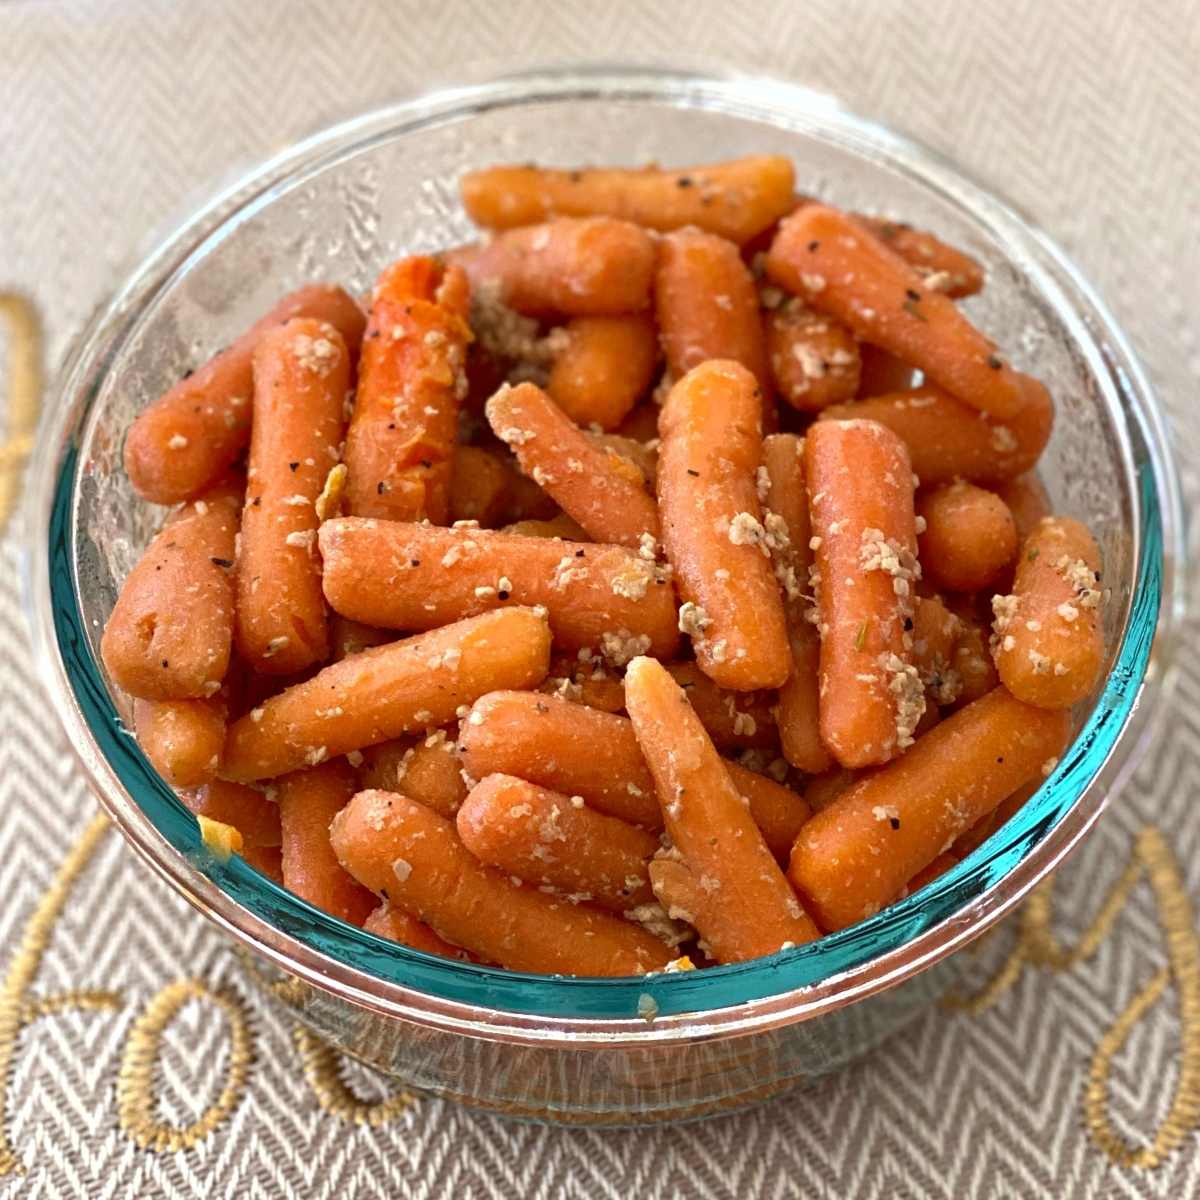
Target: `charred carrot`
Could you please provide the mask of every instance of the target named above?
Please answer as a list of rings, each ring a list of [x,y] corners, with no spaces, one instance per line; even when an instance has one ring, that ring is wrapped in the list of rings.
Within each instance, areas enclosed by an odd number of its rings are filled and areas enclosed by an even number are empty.
[[[766,350],[775,389],[796,410],[811,413],[852,399],[858,390],[861,366],[858,343],[849,330],[828,316],[814,311],[796,297],[791,297],[765,315]]]
[[[388,901],[384,901],[370,913],[361,926],[365,931],[427,953],[465,961],[478,961],[469,952],[455,946],[438,936],[431,928],[399,908],[393,907]]]
[[[278,805],[255,788],[214,777],[196,791],[185,793],[182,798],[186,806],[194,813],[234,827],[241,833],[245,847],[278,847],[282,837]]]
[[[439,729],[417,740],[399,739],[365,748],[358,776],[360,789],[399,791],[424,804],[448,819],[453,819],[468,791],[462,772],[462,762],[454,742],[448,739],[445,730]]]
[[[134,727],[138,743],[156,770],[173,788],[189,788],[198,786],[212,777],[219,767],[225,734],[225,704],[216,697],[209,699],[154,701],[134,700]]]
[[[1017,531],[1012,515],[998,494],[960,481],[925,492],[917,504],[917,515],[925,526],[918,538],[919,555],[924,575],[932,585],[949,591],[975,592],[995,584],[1012,565],[1017,551]]]
[[[649,313],[625,316],[572,318],[564,327],[561,347],[554,357],[547,383],[547,391],[555,403],[573,421],[582,426],[596,424],[605,430],[615,430],[639,401],[647,394],[652,383],[659,355],[657,330]]]
[[[983,290],[984,270],[974,258],[942,241],[932,234],[904,223],[887,219],[856,214],[854,219],[906,261],[923,280],[925,287],[954,299],[967,297]]]

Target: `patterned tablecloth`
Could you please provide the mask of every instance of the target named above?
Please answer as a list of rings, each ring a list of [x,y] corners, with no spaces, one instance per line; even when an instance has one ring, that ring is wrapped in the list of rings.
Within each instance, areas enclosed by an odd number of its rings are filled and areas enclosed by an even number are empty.
[[[43,373],[53,371],[74,331],[142,248],[215,187],[303,132],[422,86],[572,57],[632,58],[778,73],[840,94],[851,107],[908,130],[999,185],[1078,259],[1134,339],[1171,412],[1189,499],[1195,502],[1200,376],[1200,5],[1193,0],[990,0],[986,3],[841,0],[668,4],[461,0],[343,5],[275,0],[0,4],[0,487],[0,980],[0,1197],[556,1196],[1183,1197],[1200,1193],[1200,989],[1191,899],[1200,893],[1200,820],[1192,787],[1200,778],[1200,650],[1185,637],[1180,682],[1166,735],[1080,855],[1010,923],[1007,966],[965,1012],[932,1012],[869,1060],[813,1089],[734,1118],[653,1132],[567,1131],[512,1124],[393,1091],[270,1013],[241,988],[226,942],[142,870],[96,811],[35,683],[18,581],[24,534],[18,496]]]

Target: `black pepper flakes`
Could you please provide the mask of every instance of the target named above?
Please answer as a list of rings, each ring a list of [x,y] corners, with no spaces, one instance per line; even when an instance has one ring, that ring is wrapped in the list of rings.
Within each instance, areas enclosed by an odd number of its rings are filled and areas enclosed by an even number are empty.
[[[498,599],[502,601],[507,600],[510,596],[510,592],[505,589],[499,589],[497,592]]]
[[[218,567],[227,569],[232,567],[234,564],[232,560],[215,556],[210,558],[211,562]]]
[[[421,560],[416,558],[410,559],[411,567],[419,567]]]
[[[387,490],[387,484],[382,480],[377,483],[377,495],[381,495],[385,494]]]
[[[915,302],[921,300],[921,295],[917,290],[910,288],[906,288],[905,294],[908,299]]]
[[[581,558],[585,557],[585,551],[582,549],[580,549],[575,552],[575,558]]]
[[[288,462],[289,470],[293,473],[297,471],[299,465],[300,465],[299,461]]]
[[[917,302],[910,298],[906,298],[902,306],[904,311],[923,322],[927,322],[927,319],[917,306]]]
[[[901,827],[901,822],[899,818],[894,817],[890,817],[889,820],[890,825],[893,831],[898,831]]]
[[[694,182],[690,176],[684,175],[677,177],[676,184],[678,188],[688,188],[693,186]]]
[[[815,252],[819,249],[820,241],[814,239],[807,244],[807,250],[810,252]]]
[[[700,472],[689,468],[687,470],[687,475],[695,477],[699,477]]]
[[[1003,361],[997,354],[990,354],[987,359],[987,364],[991,369],[998,370],[1002,369],[1003,365]]]

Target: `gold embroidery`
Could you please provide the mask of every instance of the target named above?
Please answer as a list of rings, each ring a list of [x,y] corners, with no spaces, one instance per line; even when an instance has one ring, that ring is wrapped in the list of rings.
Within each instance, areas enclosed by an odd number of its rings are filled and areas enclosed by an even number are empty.
[[[245,1091],[249,1066],[252,1060],[252,1039],[249,1020],[239,1000],[228,992],[214,989],[197,979],[184,979],[167,985],[150,999],[128,1033],[117,1078],[118,1119],[121,1127],[139,1146],[161,1152],[189,1149],[210,1135],[237,1107]],[[163,1034],[183,1006],[190,1000],[210,1000],[223,1011],[230,1029],[230,1044],[225,1084],[218,1098],[195,1122],[181,1128],[159,1120],[156,1115],[157,1101],[154,1084],[155,1067],[160,1051]]]
[[[46,997],[27,1000],[21,1008],[21,1020],[23,1025],[31,1023],[37,1019],[73,1009],[80,1010],[108,1010],[120,1008],[123,999],[119,992],[99,989],[73,989]]]
[[[396,1117],[416,1100],[412,1093],[402,1092],[379,1101],[363,1101],[352,1092],[340,1075],[341,1057],[336,1049],[302,1026],[295,1026],[293,1034],[305,1078],[311,1086],[322,1109],[353,1124],[377,1127]]]
[[[15,507],[19,491],[18,482],[22,466],[32,447],[42,391],[41,366],[41,333],[35,310],[27,299],[14,293],[0,293],[0,318],[7,323],[9,333],[8,372],[7,434],[0,444],[0,532],[4,528]]]

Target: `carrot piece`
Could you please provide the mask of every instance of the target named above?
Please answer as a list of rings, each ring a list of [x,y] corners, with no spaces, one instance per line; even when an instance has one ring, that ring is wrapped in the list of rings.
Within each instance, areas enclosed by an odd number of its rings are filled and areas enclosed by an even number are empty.
[[[605,430],[614,430],[650,389],[659,355],[659,345],[655,323],[648,313],[627,316],[575,317],[563,328],[561,346],[554,357],[547,383],[547,391],[555,403],[573,421],[580,425],[597,424]]]
[[[478,961],[477,957],[439,937],[430,927],[389,902],[384,901],[370,913],[362,925],[363,930],[378,936],[430,954],[434,954],[463,961]]]
[[[453,823],[406,796],[378,791],[359,792],[335,818],[331,830],[333,846],[343,866],[365,886],[431,926],[441,938],[509,969],[541,973],[614,976],[640,974],[664,967],[673,955],[664,943],[633,923],[615,915],[513,883],[506,874],[480,863],[461,842]]]
[[[466,322],[470,291],[462,271],[427,255],[401,259],[384,270],[375,285],[344,456],[348,471],[346,494],[349,514],[413,521],[426,517],[439,525],[447,522],[459,404],[466,395],[465,350],[471,333]]]
[[[257,846],[246,844],[240,852],[247,863],[280,886],[284,886],[282,868],[282,853],[280,846]]]
[[[656,483],[657,473],[657,442],[652,446],[638,440],[614,433],[601,433],[589,432],[586,437],[595,445],[626,460],[637,469],[644,484],[653,489]]]
[[[736,692],[721,688],[706,675],[694,661],[667,664],[668,672],[685,693],[698,718],[715,745],[724,753],[753,748],[773,749],[779,745],[779,735],[774,714],[774,694],[769,692]]]
[[[923,690],[913,662],[905,625],[912,617],[912,583],[918,577],[912,473],[905,445],[889,429],[869,421],[826,422],[811,426],[805,441],[805,469],[814,535],[817,607],[820,638],[820,728],[824,744],[844,767],[859,767],[887,762],[912,743],[912,734],[924,710]]]
[[[1024,541],[1044,517],[1051,515],[1052,510],[1047,491],[1036,474],[1031,471],[999,484],[996,489],[997,493],[1009,509],[1014,519],[1019,539]]]
[[[835,765],[826,771],[808,780],[804,792],[804,799],[813,812],[819,812],[828,807],[867,772],[854,771]]]
[[[380,629],[354,621],[335,613],[329,616],[329,633],[332,659],[338,661],[363,650],[395,640],[395,631]]]
[[[785,609],[791,660],[789,676],[778,692],[777,721],[783,755],[790,764],[811,775],[828,770],[833,760],[820,738],[818,689],[820,642],[816,627],[809,619],[809,606],[801,593],[807,588],[812,564],[811,525],[803,466],[804,441],[793,434],[775,434],[763,440],[763,462],[767,485],[765,507],[782,520],[787,536],[786,544],[775,550],[776,571],[785,587]]]
[[[742,961],[815,939],[819,934],[790,888],[716,751],[681,690],[659,662],[639,656],[626,671],[627,706],[637,740],[652,775],[674,850],[702,891],[719,893],[719,900],[696,914],[697,928],[715,958],[721,962]]]
[[[659,406],[652,401],[637,405],[618,427],[616,431],[619,435],[641,443],[656,442],[658,431]]]
[[[193,813],[234,827],[241,833],[245,847],[279,847],[282,838],[279,806],[255,788],[214,777],[196,791],[184,793],[180,798]]]
[[[767,257],[767,272],[774,282],[841,321],[857,335],[921,369],[928,378],[965,403],[1002,420],[1012,418],[1028,406],[1030,389],[1041,386],[1010,368],[996,352],[993,343],[975,328],[949,297],[928,288],[906,261],[844,213],[822,205],[805,205],[783,220]]]
[[[918,518],[926,524],[918,539],[918,551],[923,573],[932,585],[951,591],[975,592],[995,584],[1015,560],[1018,541],[1015,523],[1006,505],[995,493],[965,482],[959,481],[923,493],[917,504]]]
[[[932,882],[955,866],[961,860],[951,851],[947,851],[934,858],[930,864],[915,875],[905,886],[897,899],[904,898]]]
[[[970,703],[992,690],[1000,681],[988,645],[988,636],[982,624],[973,618],[959,615],[960,631],[952,653],[951,666],[961,682],[961,687],[958,698],[958,703]]]
[[[133,706],[134,728],[138,744],[159,774],[174,788],[189,788],[198,786],[211,778],[219,766],[225,735],[225,704],[215,697],[211,699],[149,701],[136,699]]]
[[[286,297],[236,341],[195,372],[191,372],[139,415],[128,432],[124,448],[124,468],[137,492],[152,503],[171,504],[197,496],[213,484],[232,466],[249,442],[251,430],[252,355],[259,339],[268,330],[293,318],[308,317],[335,325],[352,354],[357,354],[366,321],[357,303],[341,288],[324,284],[306,286]]]
[[[139,698],[159,700],[205,697],[215,694],[229,666],[234,622],[234,584],[231,577],[242,492],[239,482],[227,479],[171,516],[126,579],[101,637],[101,657],[116,686]]]
[[[351,372],[346,346],[333,326],[298,318],[263,334],[254,353],[254,420],[237,572],[236,643],[240,659],[261,674],[292,674],[325,660],[329,653],[328,627],[315,546],[318,522],[315,505],[331,463],[337,462],[343,427],[343,407]]]
[[[869,916],[895,899],[905,885],[1014,789],[1048,771],[1066,743],[1070,730],[1068,714],[1032,708],[1000,688],[950,716],[918,741],[905,755],[856,784],[816,815],[800,831],[788,869],[789,877],[823,929],[834,932]]]
[[[665,235],[659,242],[655,280],[655,302],[660,335],[669,372],[677,379],[709,359],[726,359],[741,363],[753,374],[765,392],[771,385],[757,291],[751,275],[732,242],[694,228],[685,228]]]
[[[488,400],[485,411],[495,435],[512,447],[522,471],[542,487],[596,541],[638,548],[647,534],[656,542],[658,534],[658,516],[654,500],[647,494],[641,472],[618,453],[595,446],[540,388],[529,382],[514,386],[505,385]]]
[[[460,747],[466,771],[477,779],[496,773],[513,775],[565,795],[579,795],[601,812],[655,832],[662,827],[662,814],[655,797],[654,786],[629,719],[570,702],[559,697],[515,692],[497,692],[479,699],[461,725]],[[774,780],[726,760],[724,766],[739,793],[747,798],[750,812],[772,852],[784,858],[810,810],[800,797]]]
[[[324,522],[320,534],[326,596],[334,610],[372,625],[411,630],[427,629],[506,605],[542,605],[547,609],[557,645],[565,649],[598,647],[622,664],[644,645],[650,653],[671,658],[678,644],[676,607],[671,587],[655,572],[655,564],[621,547],[523,537],[486,531],[343,518]]]
[[[451,522],[474,520],[484,527],[493,527],[502,523],[509,500],[507,492],[509,472],[498,456],[480,447],[468,445],[460,445],[455,448],[448,500],[448,514]]]
[[[860,397],[872,397],[913,390],[919,373],[911,365],[881,349],[868,343],[859,343],[860,371],[858,393]]]
[[[815,413],[830,405],[851,400],[858,390],[861,365],[858,343],[850,331],[826,315],[815,311],[798,298],[792,296],[764,316],[766,348],[775,390],[794,408],[802,412]]]
[[[950,852],[960,859],[967,857],[994,833],[1001,829],[1032,797],[1040,788],[1045,779],[1040,775],[1036,778],[1023,785],[1006,798],[990,813],[972,826],[954,842]]]
[[[362,751],[363,761],[358,776],[360,789],[400,791],[449,819],[453,819],[468,792],[462,773],[462,762],[454,743],[448,740],[444,730],[439,729],[415,742],[405,739],[397,739],[366,748]]]
[[[357,791],[355,774],[344,760],[335,760],[284,775],[275,782],[281,829],[282,864],[284,887],[337,918],[361,926],[376,905],[375,897],[352,878],[339,863],[330,842],[330,823]]]
[[[914,604],[911,635],[913,664],[927,692],[927,711],[934,705],[948,705],[957,700],[962,689],[962,681],[952,665],[963,623],[936,597],[918,597]]]
[[[1101,625],[1100,552],[1088,529],[1079,521],[1065,517],[1044,518],[1022,544],[1011,595],[994,597],[994,655],[1001,682],[1019,699],[1042,708],[1068,708],[1091,693],[1102,669],[1105,649]]]
[[[541,686],[542,692],[610,713],[619,713],[624,711],[624,689],[622,679],[606,671],[603,657],[584,651],[577,655],[558,655],[551,660],[548,677]]]
[[[983,290],[984,271],[976,259],[942,241],[932,234],[907,224],[881,218],[855,214],[853,219],[906,261],[922,279],[925,287],[954,299],[967,297]]]
[[[930,384],[915,389],[870,397],[851,404],[831,406],[821,416],[836,419],[860,418],[878,421],[897,433],[908,447],[914,470],[927,487],[960,478],[992,487],[1029,470],[1037,462],[1052,432],[1054,406],[1044,389],[1031,389],[1028,407],[1004,423],[986,416]]]
[[[549,631],[544,618],[528,609],[512,609],[473,618],[424,634],[370,649],[327,667],[310,679],[286,689],[233,723],[227,735],[222,773],[240,782],[267,778],[412,732],[436,728],[452,720],[458,708],[499,687],[533,687],[544,678],[549,658]]]
[[[762,454],[761,421],[762,397],[752,374],[736,362],[714,361],[697,366],[673,386],[661,413],[658,491],[665,550],[684,602],[679,621],[691,635],[697,661],[708,676],[723,687],[745,691],[782,685],[789,671],[787,633],[780,590],[770,562],[770,547],[778,542],[778,531],[765,526],[755,483]]]
[[[631,223],[606,217],[564,218],[506,230],[486,241],[450,251],[447,259],[465,269],[473,288],[523,314],[543,317],[570,316],[619,316],[645,311],[650,303],[654,264],[654,244],[647,231]]]
[[[563,512],[552,518],[539,520],[535,519],[520,520],[504,527],[502,532],[523,537],[538,537],[580,542],[587,542],[587,534],[574,519]]]
[[[664,231],[692,225],[738,242],[745,242],[790,210],[793,204],[794,169],[790,160],[782,156],[755,155],[707,165],[669,170],[658,168],[591,168],[560,170],[530,166],[498,166],[467,173],[460,182],[464,207],[475,222],[489,228],[509,228],[560,215],[581,216],[605,214]]]

